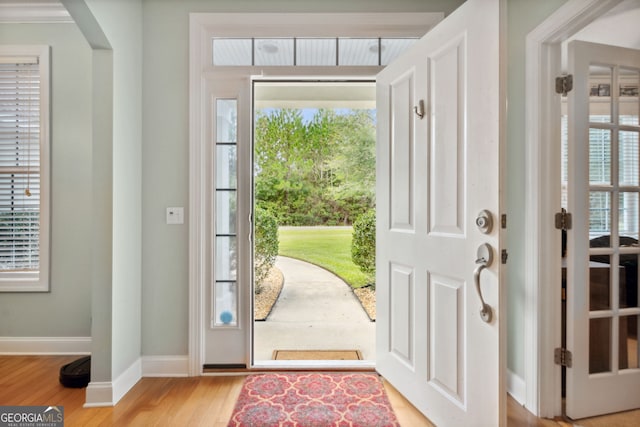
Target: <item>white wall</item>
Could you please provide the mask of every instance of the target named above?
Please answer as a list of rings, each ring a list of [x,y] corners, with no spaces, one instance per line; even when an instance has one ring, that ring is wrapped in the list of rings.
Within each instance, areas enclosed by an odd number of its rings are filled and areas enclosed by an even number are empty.
[[[51,132],[52,186],[51,291],[47,293],[0,293],[0,337],[89,337],[91,325],[90,297],[91,293],[91,202],[91,124],[91,51],[83,36],[74,24],[0,24],[0,44],[45,44],[51,46],[51,92],[52,114]]]

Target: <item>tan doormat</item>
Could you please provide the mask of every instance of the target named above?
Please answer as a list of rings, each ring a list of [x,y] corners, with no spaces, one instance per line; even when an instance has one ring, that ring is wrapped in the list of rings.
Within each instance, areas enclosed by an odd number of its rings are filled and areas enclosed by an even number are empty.
[[[274,350],[273,355],[273,360],[362,360],[362,353],[358,350]]]

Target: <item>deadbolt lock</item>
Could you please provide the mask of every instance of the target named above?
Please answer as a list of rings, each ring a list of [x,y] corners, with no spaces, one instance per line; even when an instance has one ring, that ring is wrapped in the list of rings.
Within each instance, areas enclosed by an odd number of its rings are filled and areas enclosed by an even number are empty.
[[[481,232],[485,234],[489,234],[492,230],[493,224],[492,213],[487,210],[482,210],[478,215],[476,219],[476,225]]]

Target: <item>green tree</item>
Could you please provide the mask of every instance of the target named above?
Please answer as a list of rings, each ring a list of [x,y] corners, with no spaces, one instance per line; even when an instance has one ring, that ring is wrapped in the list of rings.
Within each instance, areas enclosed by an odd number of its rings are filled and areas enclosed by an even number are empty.
[[[274,111],[267,115],[259,113],[256,121],[255,142],[256,146],[255,153],[255,185],[256,199],[265,202],[265,206],[276,216],[279,222],[286,224],[288,216],[295,207],[301,204],[301,199],[306,191],[304,187],[306,183],[303,179],[305,163],[305,155],[302,151],[305,131],[300,110],[282,109]]]
[[[341,212],[343,224],[348,224],[374,206],[375,200],[375,125],[373,116],[369,111],[357,110],[344,118],[343,123],[341,123],[343,139],[339,145],[339,150],[333,158],[333,163],[336,176],[336,184],[332,189],[334,193],[333,198],[337,203],[337,209]]]
[[[323,225],[350,224],[354,218],[373,206],[375,179],[375,126],[373,116],[367,111],[337,111],[324,109],[317,110],[311,120],[304,120],[300,110],[279,109],[258,112],[255,127],[255,185],[256,199],[267,209],[275,215],[281,225]]]

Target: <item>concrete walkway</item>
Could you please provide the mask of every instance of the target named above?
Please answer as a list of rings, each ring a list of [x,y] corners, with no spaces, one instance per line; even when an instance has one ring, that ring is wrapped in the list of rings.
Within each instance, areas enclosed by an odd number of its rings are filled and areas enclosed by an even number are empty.
[[[375,322],[371,322],[348,285],[335,275],[317,266],[301,261],[284,257],[278,257],[276,265],[284,274],[284,285],[279,297],[266,321],[255,322],[254,337],[254,356],[256,361],[271,360],[274,350],[324,349],[329,350],[361,350],[364,360],[375,360]]]

